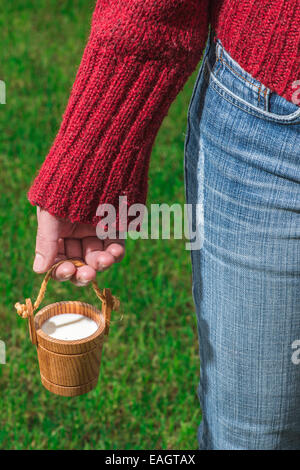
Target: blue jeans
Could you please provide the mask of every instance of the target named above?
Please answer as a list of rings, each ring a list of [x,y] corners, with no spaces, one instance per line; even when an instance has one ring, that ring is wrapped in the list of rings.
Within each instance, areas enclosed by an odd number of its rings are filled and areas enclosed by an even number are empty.
[[[300,336],[300,108],[271,91],[249,75],[226,52],[219,41],[215,42],[211,37],[206,48],[202,65],[197,78],[189,108],[185,152],[185,183],[187,203],[194,207],[190,217],[191,229],[197,233],[198,247],[191,251],[193,274],[193,295],[197,316],[200,356],[200,374],[199,397],[202,410],[202,421],[199,428],[198,437],[200,449],[264,450],[269,449],[300,449],[300,366],[296,349]]]

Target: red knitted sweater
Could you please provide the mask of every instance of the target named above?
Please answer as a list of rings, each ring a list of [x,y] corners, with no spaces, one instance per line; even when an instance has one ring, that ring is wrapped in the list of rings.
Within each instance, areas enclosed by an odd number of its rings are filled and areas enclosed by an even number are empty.
[[[147,177],[150,155],[154,140],[163,119],[167,113],[170,105],[200,61],[207,36],[209,22],[232,57],[250,74],[272,90],[289,100],[294,92],[292,85],[300,76],[299,36],[300,32],[300,15],[299,0],[98,0],[93,16],[90,36],[81,62],[59,132],[49,153],[32,185],[28,195],[30,202],[43,208],[52,214],[76,222],[96,224],[100,218],[95,216],[98,205],[102,203],[111,203],[118,209],[119,196],[126,195],[128,204],[145,203],[147,190]]]

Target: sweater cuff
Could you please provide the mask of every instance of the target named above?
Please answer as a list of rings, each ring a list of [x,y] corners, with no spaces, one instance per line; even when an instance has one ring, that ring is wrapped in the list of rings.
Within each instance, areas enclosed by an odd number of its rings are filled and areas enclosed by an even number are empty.
[[[99,204],[112,204],[118,213],[119,207],[119,196],[126,196],[128,205],[136,203],[145,203],[147,190],[147,176],[151,149],[162,120],[167,113],[169,107],[200,59],[200,55],[174,64],[152,60],[140,62],[134,56],[117,57],[110,51],[91,54],[86,51],[76,79],[60,130],[50,151],[28,194],[29,201],[54,215],[72,221],[96,225],[102,217],[95,215]]]

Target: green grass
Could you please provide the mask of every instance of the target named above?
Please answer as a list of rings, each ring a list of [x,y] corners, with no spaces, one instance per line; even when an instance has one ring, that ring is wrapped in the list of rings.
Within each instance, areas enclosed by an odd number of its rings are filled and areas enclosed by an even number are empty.
[[[98,276],[98,285],[109,287],[122,300],[124,319],[111,325],[109,341],[105,345],[99,383],[96,389],[84,396],[73,398],[58,397],[46,391],[40,382],[36,353],[29,340],[26,322],[16,316],[13,304],[27,297],[36,297],[41,278],[32,272],[36,225],[35,210],[26,200],[26,193],[55,136],[87,38],[94,0],[15,0],[6,3],[0,14],[2,68],[0,72],[0,79],[5,80],[7,88],[7,104],[0,106],[1,145],[0,149],[1,217],[1,279],[0,338],[7,344],[7,364],[0,366],[0,449],[193,449],[197,448],[196,431],[201,417],[196,392],[199,365],[196,326],[191,290],[190,254],[185,249],[185,240],[128,240],[126,258],[121,264]],[[152,155],[148,203],[184,203],[183,164],[183,149],[187,108],[195,76],[195,72],[172,106],[158,135]],[[91,288],[79,289],[69,283],[60,284],[52,282],[43,304],[61,300],[74,299],[97,303]],[[114,314],[113,319],[117,320],[120,315]]]

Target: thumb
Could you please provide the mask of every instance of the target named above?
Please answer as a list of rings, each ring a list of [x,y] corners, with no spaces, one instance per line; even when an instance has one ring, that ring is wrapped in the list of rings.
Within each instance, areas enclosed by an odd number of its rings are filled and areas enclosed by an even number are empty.
[[[61,222],[55,217],[48,213],[48,212],[38,208],[38,227],[36,239],[35,260],[34,258],[33,270],[38,273],[42,273],[45,272],[53,265],[58,253],[58,243],[60,230],[60,226]]]

